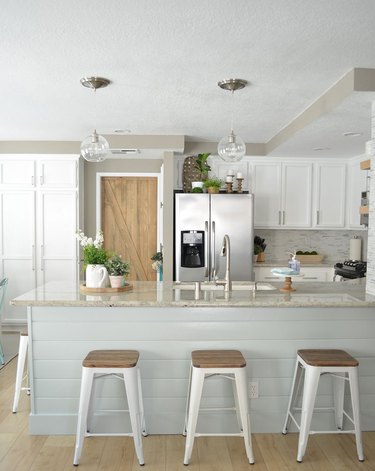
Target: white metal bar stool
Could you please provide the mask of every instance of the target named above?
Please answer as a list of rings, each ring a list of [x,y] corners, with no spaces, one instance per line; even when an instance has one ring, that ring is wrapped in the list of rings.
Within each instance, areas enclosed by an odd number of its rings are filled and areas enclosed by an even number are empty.
[[[251,440],[251,432],[248,406],[247,389],[246,361],[240,351],[234,350],[203,350],[192,352],[189,385],[185,421],[184,435],[186,435],[186,440],[184,460],[184,464],[188,466],[191,456],[195,437],[204,436],[223,435],[242,436],[244,440],[246,452],[250,464],[254,464],[254,458]],[[227,408],[200,409],[200,404],[205,376],[209,376],[220,375],[233,381],[233,387],[235,407]],[[232,434],[196,433],[196,429],[199,410],[203,411],[214,410],[236,410],[238,420],[241,432]]]
[[[25,373],[25,369],[26,359],[28,347],[28,333],[21,332],[20,337],[16,374],[15,391],[12,412],[17,413],[20,396],[21,391],[25,390],[29,396],[30,392],[30,388],[28,384],[25,388],[21,385],[26,377],[28,383],[28,379],[27,368]]]
[[[287,413],[283,429],[283,434],[287,433],[292,419],[299,431],[299,437],[297,457],[297,462],[302,462],[306,450],[309,434],[324,433],[350,433],[355,434],[357,451],[359,461],[364,461],[364,457],[361,433],[359,405],[358,366],[359,362],[343,350],[311,349],[313,350],[298,350],[297,359],[292,387]],[[333,377],[333,389],[334,407],[322,408],[314,408],[320,376],[327,373]],[[334,410],[337,430],[323,431],[310,431],[313,410]],[[349,382],[351,395],[352,417],[344,410],[345,381]],[[303,375],[304,371],[304,384],[302,402],[302,408],[294,407],[296,402]],[[344,415],[353,424],[354,430],[342,430]],[[301,420],[299,425],[294,416],[294,411],[301,411]]]
[[[136,454],[140,465],[144,465],[143,449],[142,444],[142,434],[146,436],[140,375],[140,371],[138,366],[139,352],[134,350],[98,350],[90,352],[83,361],[82,366],[82,378],[79,407],[75,451],[73,465],[78,466],[83,446],[85,436],[95,436],[104,435],[109,436],[117,435],[133,436]],[[128,433],[90,433],[91,418],[92,414],[93,387],[95,378],[107,375],[114,375],[124,380],[125,389],[128,402],[128,410],[130,417],[132,431]]]

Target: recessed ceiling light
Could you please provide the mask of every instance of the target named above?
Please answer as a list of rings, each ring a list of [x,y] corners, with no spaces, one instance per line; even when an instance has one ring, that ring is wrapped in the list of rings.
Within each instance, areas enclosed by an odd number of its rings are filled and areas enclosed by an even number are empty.
[[[122,155],[131,154],[137,154],[139,153],[139,149],[127,149],[123,148],[121,149],[110,149],[113,155],[114,154],[118,154]]]
[[[125,133],[129,133],[132,131],[129,129],[116,129],[115,128],[114,133],[120,133],[118,134]]]
[[[331,150],[331,148],[329,147],[319,147],[312,149],[315,151],[322,151]]]
[[[362,136],[363,133],[361,132],[344,132],[343,135],[345,137],[357,137]]]

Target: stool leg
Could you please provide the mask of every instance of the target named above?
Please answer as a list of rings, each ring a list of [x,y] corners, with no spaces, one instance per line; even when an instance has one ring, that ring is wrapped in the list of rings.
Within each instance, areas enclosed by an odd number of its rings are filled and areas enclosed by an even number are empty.
[[[345,390],[345,373],[341,375],[338,373],[332,376],[333,384],[333,391],[335,414],[335,418],[336,426],[340,431],[343,427],[344,396]]]
[[[247,456],[250,464],[254,464],[254,456],[252,447],[250,423],[248,406],[247,387],[247,377],[245,368],[238,368],[235,372],[235,376],[237,392],[238,396],[238,402],[241,418],[245,447]]]
[[[18,354],[17,367],[16,375],[15,392],[13,406],[12,410],[14,414],[17,412],[20,395],[22,384],[23,377],[25,366],[26,357],[28,342],[28,335],[21,335],[20,338],[19,350]]]
[[[287,433],[290,425],[292,411],[297,397],[299,392],[302,377],[303,369],[301,365],[298,360],[296,362],[294,374],[291,391],[288,404],[287,412],[284,424],[282,431],[283,435]]]
[[[189,408],[191,392],[192,371],[192,365],[190,365],[189,375],[188,388],[187,398],[186,403],[185,416],[185,420],[183,434],[185,437],[187,433],[187,426],[188,420]]]
[[[137,375],[138,389],[139,403],[141,418],[141,429],[143,437],[148,435],[146,428],[145,421],[145,417],[143,399],[142,389],[141,378],[140,369],[141,368],[137,367]]]
[[[137,368],[126,368],[122,370],[123,373],[125,386],[131,423],[136,454],[140,465],[144,465],[144,461],[141,430],[141,413],[139,401],[138,378]]]
[[[4,354],[1,342],[1,339],[0,341],[0,364],[3,365],[5,364],[5,361]]]
[[[93,373],[92,382],[90,390],[88,405],[87,419],[86,428],[85,432],[92,432],[93,430],[94,408],[94,404],[96,385],[98,380],[99,379],[95,377],[95,373]]]
[[[82,450],[87,427],[87,417],[92,386],[94,373],[91,368],[87,368],[83,367],[82,372],[81,389],[80,393],[79,406],[77,426],[76,441],[74,457],[73,462],[74,466],[78,466]]]
[[[302,462],[307,445],[311,422],[320,375],[320,368],[316,367],[305,367],[305,378],[303,394],[302,407],[300,430],[298,446],[297,459],[298,462]]]
[[[232,386],[234,398],[237,420],[240,430],[243,431],[242,421],[240,411],[238,400],[238,395],[236,381],[234,377],[232,381]]]
[[[188,407],[187,435],[186,439],[184,460],[184,464],[188,465],[191,457],[194,441],[197,422],[199,409],[203,387],[204,379],[204,373],[198,368],[193,368],[192,375],[191,386],[190,399]]]
[[[358,457],[359,461],[364,461],[365,457],[364,456],[362,440],[360,420],[359,403],[359,394],[358,367],[354,367],[349,369],[349,377],[351,397],[352,405],[354,426],[355,432],[357,452]]]

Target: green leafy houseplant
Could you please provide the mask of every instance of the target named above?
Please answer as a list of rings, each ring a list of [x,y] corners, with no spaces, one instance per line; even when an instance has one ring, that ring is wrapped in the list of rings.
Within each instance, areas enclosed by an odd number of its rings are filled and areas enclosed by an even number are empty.
[[[153,261],[152,266],[153,269],[157,271],[162,268],[163,262],[163,256],[162,252],[159,251],[152,255],[151,260]]]
[[[130,268],[129,262],[125,261],[122,260],[121,255],[114,255],[105,262],[105,266],[110,276],[124,276],[129,274]]]
[[[83,255],[84,269],[88,265],[105,265],[109,257],[108,253],[103,247],[104,240],[102,231],[97,232],[95,240],[86,236],[81,229],[76,233],[76,237],[79,241],[83,249]]]
[[[263,251],[261,246],[257,244],[254,244],[254,255],[258,255],[259,254]]]
[[[200,155],[199,153],[195,163],[195,167],[201,174],[201,176],[203,180],[207,179],[208,175],[208,173],[211,169],[210,165],[208,165],[207,160],[210,155],[210,153],[201,153]]]
[[[205,179],[203,186],[208,189],[208,192],[215,193],[219,192],[219,190],[222,184],[223,183],[221,179],[214,177],[206,180]]]

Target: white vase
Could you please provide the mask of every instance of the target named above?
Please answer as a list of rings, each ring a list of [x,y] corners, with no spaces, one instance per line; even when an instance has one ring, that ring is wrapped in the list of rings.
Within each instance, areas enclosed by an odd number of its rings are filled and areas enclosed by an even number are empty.
[[[109,286],[109,282],[107,269],[102,265],[97,265],[89,264],[86,268],[86,287],[91,288],[103,288]]]
[[[123,275],[116,276],[112,275],[109,275],[110,284],[112,288],[119,288],[124,286],[125,284],[125,280]]]

